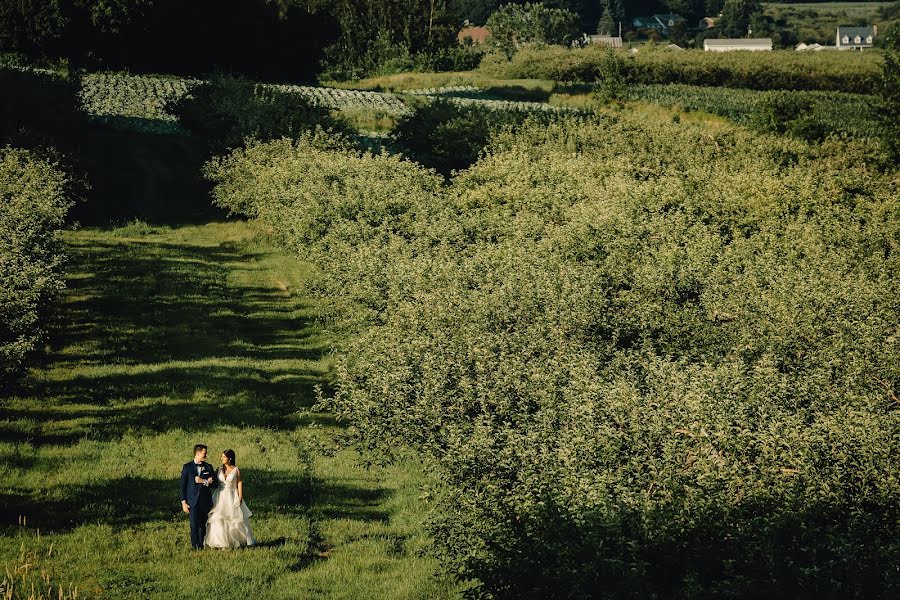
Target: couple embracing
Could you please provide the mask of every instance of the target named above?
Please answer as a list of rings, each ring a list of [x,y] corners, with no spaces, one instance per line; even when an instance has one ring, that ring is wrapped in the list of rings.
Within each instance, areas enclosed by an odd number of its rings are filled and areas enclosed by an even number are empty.
[[[249,521],[251,513],[243,499],[243,480],[236,464],[234,450],[224,450],[221,459],[222,466],[214,471],[212,465],[206,462],[207,446],[198,443],[194,448],[194,459],[183,466],[180,483],[182,510],[190,515],[191,544],[196,550],[205,546],[219,548],[237,548],[255,544]]]

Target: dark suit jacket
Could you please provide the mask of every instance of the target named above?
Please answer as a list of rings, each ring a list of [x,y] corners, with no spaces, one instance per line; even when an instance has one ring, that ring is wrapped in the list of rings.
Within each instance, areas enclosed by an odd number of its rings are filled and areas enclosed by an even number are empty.
[[[192,460],[187,463],[183,466],[180,483],[181,495],[181,499],[188,502],[189,507],[193,508],[197,506],[212,506],[212,501],[211,490],[219,485],[217,474],[210,464],[202,461],[199,465]],[[213,480],[209,486],[196,483],[194,479],[198,475],[203,478],[213,477]]]

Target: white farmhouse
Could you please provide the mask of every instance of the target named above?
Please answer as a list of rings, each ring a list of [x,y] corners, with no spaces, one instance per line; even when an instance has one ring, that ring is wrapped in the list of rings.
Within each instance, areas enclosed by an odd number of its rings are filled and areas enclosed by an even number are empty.
[[[773,50],[773,42],[771,38],[754,38],[750,39],[708,39],[704,40],[704,51],[720,52],[744,50],[745,51],[769,51]]]
[[[866,27],[838,27],[836,34],[836,46],[840,49],[855,49],[872,48],[874,45],[874,40],[877,33],[877,26],[873,26]]]

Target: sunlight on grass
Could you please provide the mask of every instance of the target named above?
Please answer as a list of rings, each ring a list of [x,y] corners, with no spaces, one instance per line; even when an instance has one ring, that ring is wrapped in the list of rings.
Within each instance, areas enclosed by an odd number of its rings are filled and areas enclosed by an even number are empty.
[[[168,597],[273,598],[447,598],[454,590],[436,576],[437,562],[425,555],[424,504],[417,499],[423,470],[413,462],[382,469],[364,469],[350,450],[334,451],[337,431],[330,416],[309,411],[315,399],[314,386],[325,383],[332,360],[315,318],[316,308],[302,293],[314,275],[312,267],[269,246],[263,233],[248,223],[217,223],[186,227],[151,226],[139,220],[106,229],[87,229],[65,234],[71,261],[62,329],[50,349],[46,368],[32,370],[18,391],[0,404],[0,514],[0,557],[17,598],[77,593],[78,598]],[[176,478],[196,442],[208,444],[214,465],[222,449],[234,448],[246,482],[246,496],[259,546],[245,551],[190,551],[187,517],[180,510]],[[33,596],[19,593],[33,583]]]

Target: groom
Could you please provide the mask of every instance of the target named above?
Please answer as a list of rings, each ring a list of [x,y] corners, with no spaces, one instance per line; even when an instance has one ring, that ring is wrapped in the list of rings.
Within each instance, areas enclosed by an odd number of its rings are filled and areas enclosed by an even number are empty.
[[[205,538],[208,515],[212,506],[212,499],[211,490],[219,485],[211,465],[205,461],[207,454],[207,446],[198,443],[194,448],[194,459],[183,466],[180,483],[182,510],[189,514],[192,548],[199,549],[203,547]]]

